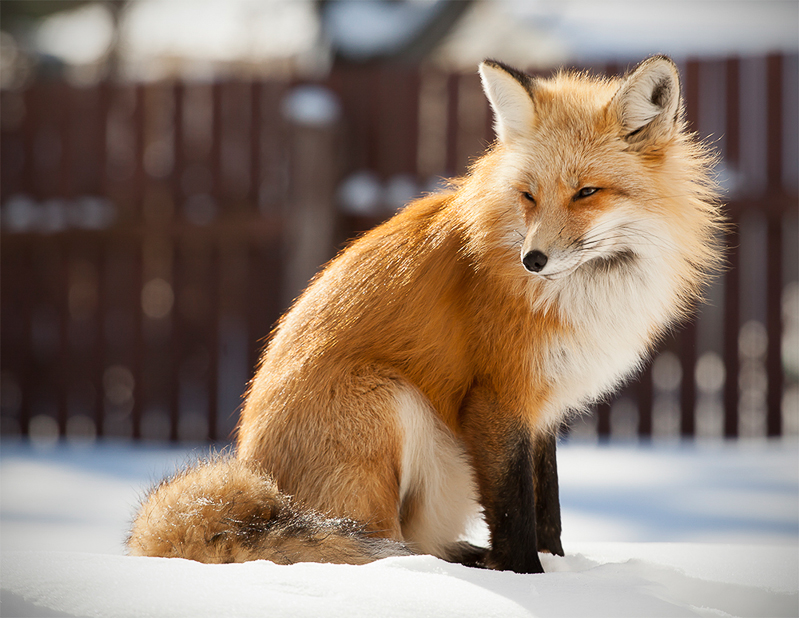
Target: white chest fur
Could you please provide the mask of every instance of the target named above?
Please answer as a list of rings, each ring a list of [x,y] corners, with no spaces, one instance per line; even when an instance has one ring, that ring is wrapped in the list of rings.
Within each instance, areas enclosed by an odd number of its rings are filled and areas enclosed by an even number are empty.
[[[581,409],[614,389],[640,365],[652,341],[676,315],[675,274],[661,261],[637,260],[606,271],[593,268],[579,269],[564,279],[547,283],[548,301],[554,304],[571,329],[549,343],[542,364],[554,389],[544,420],[546,424],[556,424],[571,410]]]

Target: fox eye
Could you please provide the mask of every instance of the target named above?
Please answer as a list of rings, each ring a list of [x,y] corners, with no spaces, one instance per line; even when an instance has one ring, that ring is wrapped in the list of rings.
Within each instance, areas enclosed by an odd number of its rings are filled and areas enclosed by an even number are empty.
[[[537,203],[536,202],[535,197],[529,192],[522,192],[523,197],[528,201],[533,204]]]
[[[575,199],[579,199],[588,197],[598,192],[600,189],[596,187],[583,187],[576,193]]]

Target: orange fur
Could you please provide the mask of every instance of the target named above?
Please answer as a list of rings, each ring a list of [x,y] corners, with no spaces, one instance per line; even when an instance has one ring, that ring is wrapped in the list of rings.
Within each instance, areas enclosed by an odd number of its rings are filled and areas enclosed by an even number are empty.
[[[452,189],[414,202],[389,221],[361,237],[327,265],[279,323],[252,382],[240,422],[236,458],[254,464],[295,500],[327,516],[360,521],[367,537],[384,537],[447,558],[463,555],[454,549],[471,501],[477,500],[485,511],[494,544],[513,545],[501,512],[507,486],[529,495],[524,475],[538,439],[554,430],[567,414],[606,394],[635,369],[663,331],[683,316],[697,299],[708,272],[718,263],[719,214],[709,176],[710,157],[685,130],[680,110],[677,75],[670,61],[655,57],[622,81],[562,73],[548,81],[526,78],[496,62],[482,65],[484,83],[495,112],[500,140]],[[489,567],[539,570],[534,558],[495,548],[484,561]],[[533,250],[547,254],[549,263],[540,273],[526,272],[521,260]],[[133,531],[133,549],[151,517],[148,502]],[[261,545],[252,553],[224,552],[226,558],[272,557]],[[204,559],[201,549],[183,555]]]

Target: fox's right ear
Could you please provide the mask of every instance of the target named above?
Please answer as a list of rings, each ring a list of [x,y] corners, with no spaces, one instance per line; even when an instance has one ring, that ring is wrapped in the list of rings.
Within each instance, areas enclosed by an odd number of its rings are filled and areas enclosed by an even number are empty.
[[[495,118],[495,130],[500,141],[506,143],[529,134],[534,118],[534,105],[532,95],[536,83],[533,78],[525,74],[499,62],[491,60],[486,60],[480,64],[479,70],[484,90],[493,110]]]

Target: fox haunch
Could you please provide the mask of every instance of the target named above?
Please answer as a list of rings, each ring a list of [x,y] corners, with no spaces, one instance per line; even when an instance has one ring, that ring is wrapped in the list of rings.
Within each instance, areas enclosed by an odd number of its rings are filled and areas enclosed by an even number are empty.
[[[451,189],[414,201],[394,217],[361,237],[329,263],[279,322],[249,389],[238,430],[236,461],[200,466],[157,489],[142,507],[129,542],[131,554],[181,555],[203,561],[269,559],[363,562],[407,550],[498,569],[541,573],[539,550],[562,554],[554,435],[565,418],[609,394],[638,369],[663,334],[689,315],[721,257],[718,191],[711,179],[713,156],[686,130],[678,71],[670,58],[649,57],[623,78],[605,79],[563,72],[550,79],[534,78],[493,60],[479,66],[483,86],[494,112],[497,141]],[[468,523],[481,512],[490,530],[490,548],[482,549],[461,542]],[[297,508],[311,512],[301,525],[266,524]]]

